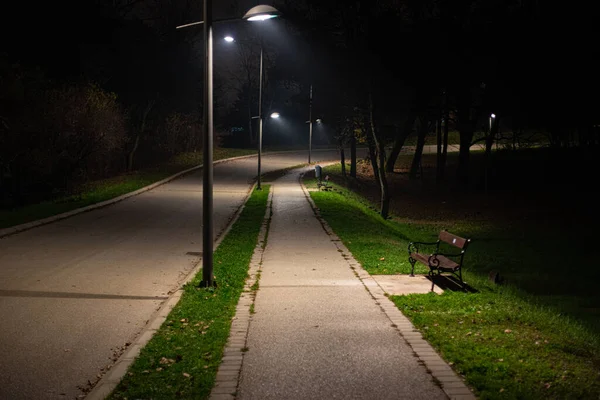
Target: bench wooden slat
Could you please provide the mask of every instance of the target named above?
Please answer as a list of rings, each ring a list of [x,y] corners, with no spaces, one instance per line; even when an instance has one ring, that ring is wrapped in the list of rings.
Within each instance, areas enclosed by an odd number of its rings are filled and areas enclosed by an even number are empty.
[[[444,256],[438,254],[437,259],[438,259],[440,263],[438,268],[444,270],[449,270],[453,271],[459,268],[459,264],[452,260]]]
[[[463,249],[468,242],[468,240],[452,234],[446,231],[441,231],[439,235],[439,239],[444,242],[454,246],[460,249]]]

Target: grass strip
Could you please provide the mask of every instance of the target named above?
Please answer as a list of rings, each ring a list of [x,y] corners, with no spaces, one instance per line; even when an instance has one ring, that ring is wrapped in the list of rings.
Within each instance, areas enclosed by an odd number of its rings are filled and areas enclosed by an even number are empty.
[[[179,172],[202,164],[202,152],[196,152],[182,154],[159,166],[92,182],[82,185],[72,194],[59,197],[53,200],[9,210],[0,210],[0,228],[5,228],[56,215],[111,199],[139,189],[164,179]],[[255,150],[215,148],[213,156],[215,161],[222,159],[245,155],[254,154]]]
[[[554,307],[547,306],[540,298],[527,293],[513,285],[496,286],[488,281],[487,277],[473,269],[465,272],[465,278],[479,293],[446,292],[441,295],[429,294],[398,296],[391,296],[392,300],[431,344],[476,391],[480,399],[546,399],[588,399],[600,397],[600,337],[595,331]],[[403,224],[381,219],[371,204],[354,193],[334,184],[334,191],[311,191],[311,196],[325,219],[358,261],[372,274],[408,273],[407,246],[409,240],[432,240],[439,231],[439,225]],[[519,253],[519,248],[504,240],[501,253],[495,240],[474,242],[466,259],[467,265],[476,265],[495,255]],[[483,235],[488,226],[458,226],[459,234],[469,233],[469,229]],[[305,181],[308,187],[316,188],[314,178]],[[535,273],[536,263],[527,268]]]
[[[270,186],[265,185],[261,191],[254,191],[237,221],[214,253],[214,272],[218,288],[202,289],[196,287],[202,278],[201,272],[189,283],[185,285],[183,294],[178,304],[171,312],[161,327],[142,351],[109,399],[135,399],[139,398],[170,399],[182,398],[205,399],[209,397],[229,334],[237,303],[244,286],[250,261],[256,245],[259,232],[265,213]]]

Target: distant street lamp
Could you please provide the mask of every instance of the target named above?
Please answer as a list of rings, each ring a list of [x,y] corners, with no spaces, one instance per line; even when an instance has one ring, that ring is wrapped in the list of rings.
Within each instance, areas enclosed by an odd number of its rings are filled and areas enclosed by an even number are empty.
[[[280,117],[280,114],[278,112],[274,112],[269,116],[272,118],[276,119]]]
[[[493,126],[496,116],[494,113],[492,113],[489,118],[489,139],[491,143],[492,138],[492,134]],[[496,141],[496,149],[498,148],[498,144]]]
[[[179,29],[196,25],[203,24],[204,32],[205,67],[203,116],[204,114],[203,135],[203,209],[202,219],[203,235],[202,262],[203,278],[200,283],[200,287],[211,287],[215,286],[213,275],[213,221],[212,217],[213,211],[213,130],[214,124],[213,115],[213,71],[212,0],[204,0],[204,20],[175,27]],[[253,21],[260,21],[279,16],[280,12],[271,6],[265,5],[259,5],[252,8],[244,15],[243,19]],[[261,92],[262,90],[262,43],[261,45]],[[259,173],[258,180],[260,189],[260,146],[259,149]],[[261,138],[262,142],[262,119],[261,117],[260,130]],[[261,116],[259,103],[259,117]],[[232,19],[220,20],[227,21]]]
[[[258,109],[259,129],[258,152],[258,165],[257,186],[257,190],[261,190],[261,168],[262,146],[263,127],[262,106],[263,69],[263,44],[261,38],[260,47],[260,56],[259,79],[259,102]],[[250,9],[243,17],[243,19],[251,22],[258,21],[263,21],[280,16],[280,12],[276,8],[266,5],[259,5]]]
[[[229,43],[233,42],[234,40],[234,38],[230,36],[226,36],[225,38],[224,36],[224,40]]]
[[[310,85],[309,98],[309,120],[305,122],[309,124],[309,146],[308,161],[309,165],[311,162],[312,142],[312,122],[313,124],[312,117],[312,84]]]

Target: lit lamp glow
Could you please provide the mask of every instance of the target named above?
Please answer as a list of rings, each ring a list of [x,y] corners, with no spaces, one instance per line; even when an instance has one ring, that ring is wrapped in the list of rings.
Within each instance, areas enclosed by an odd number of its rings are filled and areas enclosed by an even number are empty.
[[[276,119],[280,117],[280,114],[278,112],[274,112],[271,114],[271,118],[272,118]]]
[[[266,5],[259,5],[250,9],[243,17],[244,20],[253,21],[262,21],[277,17],[281,14],[278,10],[273,7]]]
[[[231,36],[227,36],[223,39],[227,42],[230,43],[234,41],[234,38]]]

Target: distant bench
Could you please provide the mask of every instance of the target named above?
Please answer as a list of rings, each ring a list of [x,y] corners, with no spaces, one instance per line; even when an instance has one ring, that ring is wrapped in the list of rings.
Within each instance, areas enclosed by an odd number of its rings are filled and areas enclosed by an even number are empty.
[[[415,263],[419,262],[429,267],[429,273],[432,283],[432,292],[434,288],[433,278],[436,271],[439,277],[442,273],[449,273],[457,277],[460,281],[462,289],[465,289],[465,285],[462,279],[462,267],[465,252],[471,240],[459,237],[444,230],[440,232],[437,242],[409,242],[408,249],[409,261],[412,267],[410,276],[414,276],[414,271]],[[448,244],[449,249],[457,249],[461,251],[457,253],[445,252],[440,252],[440,245],[442,242]],[[434,248],[434,251],[430,253],[423,252],[423,247],[431,249]]]
[[[329,177],[327,174],[323,180],[322,177],[322,170],[321,166],[317,165],[315,167],[315,176],[317,180],[317,186],[319,190],[324,189],[324,190],[328,190],[332,188],[332,187],[329,182]]]

